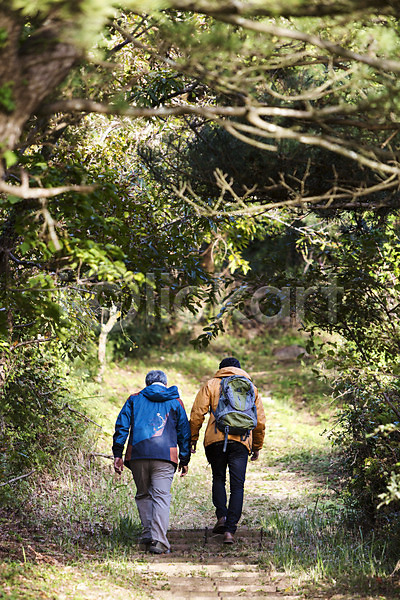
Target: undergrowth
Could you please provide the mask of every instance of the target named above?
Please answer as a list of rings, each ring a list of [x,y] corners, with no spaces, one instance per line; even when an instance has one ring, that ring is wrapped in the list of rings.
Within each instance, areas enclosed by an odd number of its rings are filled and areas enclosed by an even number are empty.
[[[298,587],[305,583],[323,586],[332,585],[345,590],[356,586],[358,592],[369,590],[372,583],[390,582],[388,575],[392,572],[397,560],[399,544],[379,536],[372,532],[364,532],[361,527],[356,527],[349,522],[346,510],[337,503],[330,503],[300,512],[289,514],[276,511],[260,517],[266,543],[272,542],[272,549],[264,552],[259,562],[262,568],[274,568],[279,571],[283,571],[297,579]]]

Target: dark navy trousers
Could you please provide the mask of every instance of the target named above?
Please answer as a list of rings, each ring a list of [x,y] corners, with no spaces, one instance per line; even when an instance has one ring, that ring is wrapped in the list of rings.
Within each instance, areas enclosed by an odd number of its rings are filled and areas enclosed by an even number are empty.
[[[212,498],[216,511],[217,519],[226,516],[225,529],[233,535],[236,531],[238,522],[241,516],[243,504],[244,490],[244,486],[247,464],[249,453],[247,447],[242,443],[230,440],[227,445],[226,452],[223,452],[223,442],[218,442],[211,444],[205,448],[207,459],[211,466],[213,479],[212,484]],[[229,471],[230,483],[230,493],[229,502],[227,506],[226,477],[227,467]]]

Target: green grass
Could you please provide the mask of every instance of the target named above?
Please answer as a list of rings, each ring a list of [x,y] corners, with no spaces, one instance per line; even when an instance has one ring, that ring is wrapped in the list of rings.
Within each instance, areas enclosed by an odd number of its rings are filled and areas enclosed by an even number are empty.
[[[374,535],[364,536],[362,530],[344,526],[345,518],[345,510],[333,502],[299,513],[268,512],[261,520],[264,536],[264,546],[271,545],[271,550],[264,551],[259,563],[261,568],[282,571],[296,579],[298,589],[306,584],[316,586],[322,589],[332,587],[337,590],[348,591],[353,590],[354,594],[370,592],[373,587],[382,589],[381,582],[390,583],[388,576],[393,567],[393,557],[389,558],[387,551],[387,544],[385,540],[377,539]]]
[[[3,588],[0,592],[0,600],[60,600],[97,600],[101,598],[113,598],[113,600],[125,600],[129,598],[141,599],[152,598],[151,589],[152,578],[147,575],[141,575],[135,563],[118,554],[118,557],[109,557],[100,561],[89,559],[80,563],[51,565],[37,564],[32,562],[18,563],[14,561],[0,564],[0,579],[3,584]]]

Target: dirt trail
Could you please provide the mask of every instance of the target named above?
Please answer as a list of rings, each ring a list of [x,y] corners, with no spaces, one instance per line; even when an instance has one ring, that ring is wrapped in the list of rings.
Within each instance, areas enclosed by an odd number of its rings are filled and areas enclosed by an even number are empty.
[[[214,509],[211,505],[211,475],[203,454],[193,456],[189,472],[201,473],[201,485],[197,483],[197,490],[202,499],[201,511],[196,501],[200,498],[193,498],[192,508],[183,515],[172,517],[168,536],[173,550],[171,554],[157,557],[144,555],[146,562],[140,567],[141,573],[149,578],[154,599],[194,600],[266,598],[270,600],[294,600],[305,596],[296,586],[296,581],[283,572],[278,572],[267,563],[268,550],[272,550],[275,541],[264,532],[260,524],[260,518],[274,512],[295,513],[301,512],[314,501],[316,496],[327,497],[331,493],[326,489],[324,478],[301,471],[289,464],[276,466],[268,465],[267,456],[276,450],[272,438],[287,439],[283,442],[285,450],[289,452],[293,443],[298,449],[298,442],[294,443],[282,424],[280,412],[268,403],[272,400],[267,392],[263,392],[263,400],[269,414],[269,436],[259,462],[249,463],[246,479],[243,513],[236,536],[236,543],[231,546],[224,545],[222,536],[213,534],[211,529],[214,521]],[[316,419],[310,420],[307,413],[296,418],[307,421],[305,428],[321,431],[321,426]],[[313,595],[312,600],[320,600],[321,596]],[[208,510],[203,509],[208,501]],[[190,484],[187,491],[190,495]]]
[[[246,477],[244,506],[235,544],[231,546],[224,545],[222,536],[213,534],[211,529],[215,518],[211,500],[211,473],[199,442],[198,451],[192,458],[188,478],[183,482],[176,479],[176,490],[184,484],[187,496],[185,500],[180,499],[178,512],[171,516],[171,527],[168,535],[172,550],[171,554],[159,556],[141,554],[134,567],[147,581],[148,590],[154,599],[193,600],[266,598],[270,600],[294,600],[305,597],[295,586],[296,582],[285,573],[277,571],[265,562],[268,551],[275,542],[265,533],[260,525],[260,516],[276,511],[293,512],[302,511],[312,500],[315,494],[323,496],[329,495],[324,485],[324,478],[302,472],[289,465],[270,466],[267,459],[273,453],[290,452],[292,448],[298,449],[303,444],[287,428],[287,424],[271,398],[269,391],[263,390],[262,397],[268,417],[268,431],[265,445],[259,461],[249,464]],[[306,429],[320,432],[323,428],[316,418],[311,419],[307,411],[296,414],[296,420],[303,421]],[[196,484],[191,479],[193,475],[198,477]],[[313,596],[312,600],[320,600],[320,596]],[[276,447],[275,439],[280,439]]]
[[[154,598],[169,600],[184,600],[239,599],[265,598],[272,600],[294,600],[301,597],[290,590],[292,585],[284,573],[270,573],[258,569],[257,556],[260,551],[267,549],[262,530],[239,529],[236,535],[236,543],[232,546],[223,545],[221,535],[215,535],[207,529],[173,530],[168,533],[172,549],[172,554],[145,558],[149,561],[140,568],[144,575],[152,576],[158,583],[152,585]]]

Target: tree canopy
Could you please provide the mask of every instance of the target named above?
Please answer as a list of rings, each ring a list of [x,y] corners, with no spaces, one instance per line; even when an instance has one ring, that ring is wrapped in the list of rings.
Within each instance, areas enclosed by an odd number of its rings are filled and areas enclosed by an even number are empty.
[[[260,148],[274,152],[277,140],[286,139],[322,148],[356,161],[380,175],[375,185],[393,190],[398,169],[394,145],[397,132],[397,73],[400,69],[396,18],[398,11],[393,2],[257,2],[253,3],[185,2],[124,2],[125,12],[117,11],[114,1],[74,3],[50,2],[29,3],[14,1],[14,10],[3,8],[2,83],[3,122],[0,131],[3,148],[16,149],[24,126],[32,115],[40,114],[42,119],[60,113],[96,112],[141,117],[181,115],[199,116],[216,120],[232,134]],[[107,89],[118,52],[125,54],[116,79]],[[121,41],[110,48],[109,39],[115,32]],[[58,89],[60,83],[65,82],[72,70],[76,73],[69,84]],[[359,196],[364,197],[368,191],[353,185]],[[86,86],[74,70],[85,74]],[[143,106],[146,96],[151,99],[150,106]],[[188,93],[194,102],[185,102]],[[137,11],[145,11],[145,16],[138,16]],[[346,196],[344,189],[339,197]]]

